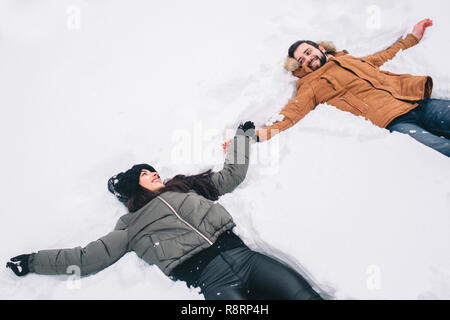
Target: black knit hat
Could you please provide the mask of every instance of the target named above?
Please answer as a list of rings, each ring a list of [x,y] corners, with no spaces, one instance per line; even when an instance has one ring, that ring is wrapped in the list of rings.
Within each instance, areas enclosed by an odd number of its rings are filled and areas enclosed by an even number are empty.
[[[115,175],[108,180],[108,190],[116,196],[118,200],[125,203],[129,198],[139,190],[139,180],[142,169],[146,169],[153,173],[157,171],[151,166],[147,164],[139,164],[134,166],[125,172],[120,173]]]

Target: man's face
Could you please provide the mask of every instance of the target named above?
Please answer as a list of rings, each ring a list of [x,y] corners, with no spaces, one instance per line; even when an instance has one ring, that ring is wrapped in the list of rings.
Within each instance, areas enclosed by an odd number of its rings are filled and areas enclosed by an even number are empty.
[[[326,63],[325,49],[322,51],[307,43],[301,43],[294,52],[294,58],[299,62],[301,67],[307,66],[313,70],[316,70]]]

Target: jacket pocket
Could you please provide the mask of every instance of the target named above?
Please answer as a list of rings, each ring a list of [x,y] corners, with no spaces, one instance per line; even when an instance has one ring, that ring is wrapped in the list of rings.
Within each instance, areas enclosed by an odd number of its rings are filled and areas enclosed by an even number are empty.
[[[378,69],[378,67],[377,67],[373,64],[365,59],[360,59],[360,61],[372,67],[373,68]]]
[[[325,80],[333,90],[338,91],[342,88],[341,87],[338,83],[337,81],[333,76],[329,75],[324,75],[320,76],[320,79]]]
[[[342,91],[342,87],[334,77],[330,75],[322,75],[319,79],[319,85],[314,88],[316,96],[316,100],[320,103],[324,103],[328,101],[337,97]]]
[[[156,253],[156,248],[151,236],[144,236],[138,243],[134,251],[135,251],[137,255],[151,265],[153,264],[157,264],[158,260]]]
[[[366,115],[368,110],[368,105],[363,101],[349,92],[346,93],[335,98],[327,102],[327,103],[332,105],[336,107],[341,110],[350,112],[356,115]]]
[[[386,75],[389,76],[395,77],[399,77],[402,75],[398,74],[392,73],[388,71],[380,70],[381,73]]]
[[[163,261],[178,259],[185,255],[187,253],[204,243],[203,239],[199,237],[195,234],[191,232],[189,232],[183,235],[162,240],[153,235],[152,236],[152,240],[154,251],[158,260]]]

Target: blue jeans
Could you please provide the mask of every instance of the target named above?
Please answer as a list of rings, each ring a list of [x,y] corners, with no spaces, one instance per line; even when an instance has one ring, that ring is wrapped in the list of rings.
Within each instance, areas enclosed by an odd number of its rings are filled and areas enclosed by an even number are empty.
[[[392,132],[395,131],[407,134],[418,141],[449,157],[450,157],[450,100],[434,99],[429,99],[420,102],[418,107],[405,114],[394,119],[386,128]]]

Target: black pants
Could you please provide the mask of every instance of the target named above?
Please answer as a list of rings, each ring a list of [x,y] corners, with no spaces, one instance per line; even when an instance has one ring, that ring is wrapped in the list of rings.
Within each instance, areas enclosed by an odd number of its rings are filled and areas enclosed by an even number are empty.
[[[322,298],[313,289],[303,277],[290,267],[276,260],[264,255],[251,250],[247,247],[239,247],[222,252],[216,257],[206,266],[197,282],[206,300],[245,300],[250,299],[281,300],[321,300]]]

